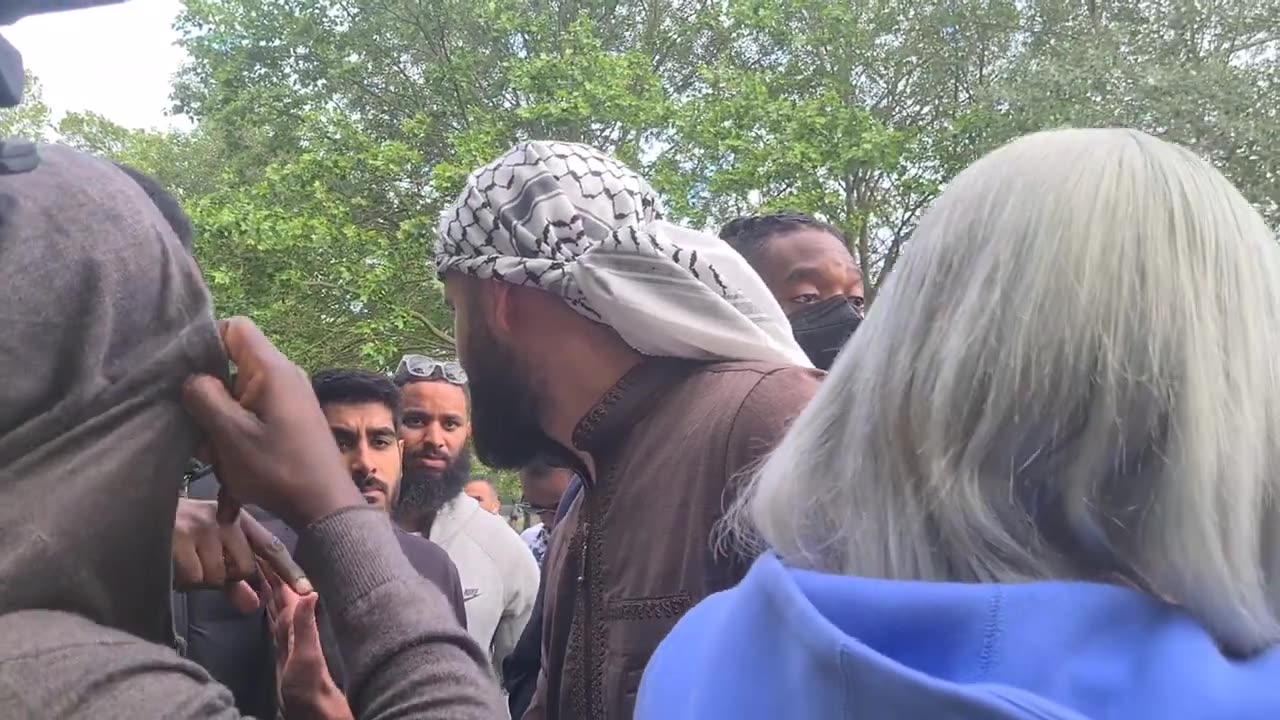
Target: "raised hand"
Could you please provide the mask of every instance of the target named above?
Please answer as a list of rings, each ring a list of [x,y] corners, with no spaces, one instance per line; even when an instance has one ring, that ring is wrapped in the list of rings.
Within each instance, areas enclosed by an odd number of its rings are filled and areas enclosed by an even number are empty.
[[[247,513],[241,512],[228,523],[218,519],[216,502],[180,499],[176,516],[173,539],[174,587],[178,590],[207,589],[224,589],[234,606],[246,613],[258,607],[258,597],[246,581],[258,572],[256,557],[265,563],[298,593],[304,594],[312,592],[311,585],[282,542]]]
[[[263,592],[276,660],[278,699],[284,715],[287,719],[310,718],[330,720],[346,720],[354,718],[349,705],[329,673],[321,646],[316,613],[318,598],[317,594],[299,595],[271,569],[264,566],[262,573],[266,581]]]
[[[298,530],[344,507],[365,504],[348,474],[304,372],[281,354],[250,320],[241,317],[219,322],[223,343],[238,372],[231,392],[215,377],[202,375],[191,378],[184,389],[184,400],[188,410],[209,435],[212,460],[221,483],[236,501],[255,503],[273,512]],[[219,499],[234,514],[235,506],[227,497]]]

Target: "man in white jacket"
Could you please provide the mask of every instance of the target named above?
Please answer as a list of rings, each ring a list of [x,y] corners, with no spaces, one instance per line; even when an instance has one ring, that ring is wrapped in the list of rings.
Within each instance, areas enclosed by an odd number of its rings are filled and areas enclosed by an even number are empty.
[[[498,516],[484,511],[476,501],[462,492],[470,471],[468,402],[465,371],[455,362],[438,362],[418,354],[403,357],[394,377],[402,392],[401,437],[404,442],[404,473],[395,510],[396,521],[406,530],[424,535],[448,552],[460,575],[469,632],[490,654],[495,674],[500,677],[502,662],[512,651],[531,615],[540,579],[538,566],[521,537]]]

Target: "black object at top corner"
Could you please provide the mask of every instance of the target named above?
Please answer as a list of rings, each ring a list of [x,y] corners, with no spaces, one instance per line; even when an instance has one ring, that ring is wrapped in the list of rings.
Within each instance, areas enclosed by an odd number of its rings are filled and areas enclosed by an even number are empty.
[[[32,142],[16,138],[11,138],[0,141],[0,175],[16,174],[29,172],[37,167],[39,163],[39,157],[36,145]]]

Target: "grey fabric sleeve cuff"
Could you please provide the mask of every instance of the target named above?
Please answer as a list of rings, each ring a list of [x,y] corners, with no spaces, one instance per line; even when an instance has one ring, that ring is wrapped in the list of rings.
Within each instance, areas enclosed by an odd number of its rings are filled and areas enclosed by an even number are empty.
[[[310,525],[300,533],[295,556],[308,578],[330,608],[336,611],[357,603],[374,590],[392,581],[413,581],[418,575],[403,553],[392,529],[390,518],[384,510],[371,506],[352,506],[338,511]]]

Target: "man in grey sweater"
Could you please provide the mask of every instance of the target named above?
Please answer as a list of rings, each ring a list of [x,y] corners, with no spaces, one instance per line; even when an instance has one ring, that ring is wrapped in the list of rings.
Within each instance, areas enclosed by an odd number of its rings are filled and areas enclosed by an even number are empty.
[[[458,623],[442,593],[416,573],[399,549],[386,514],[367,506],[351,482],[306,378],[246,319],[231,320],[217,329],[200,272],[145,193],[118,167],[63,147],[39,146],[40,164],[31,171],[0,176],[0,464],[0,718],[239,718],[229,691],[164,644],[172,638],[168,612],[171,534],[181,474],[198,441],[203,428],[234,517],[233,499],[260,505],[281,517],[299,533],[297,557],[311,587],[325,598],[348,677],[348,701],[357,718],[496,718],[504,712],[482,653]],[[230,393],[224,384],[228,355],[239,371]]]

